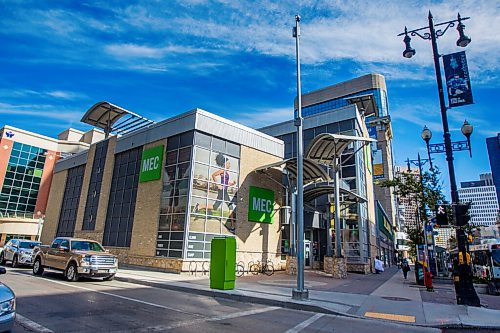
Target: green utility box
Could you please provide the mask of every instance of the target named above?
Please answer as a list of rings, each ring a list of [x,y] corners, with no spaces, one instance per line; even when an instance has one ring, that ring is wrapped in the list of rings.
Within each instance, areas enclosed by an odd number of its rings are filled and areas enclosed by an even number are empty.
[[[234,289],[235,285],[236,246],[236,239],[233,237],[217,237],[212,239],[211,244],[210,282],[210,287],[214,289],[229,290]]]

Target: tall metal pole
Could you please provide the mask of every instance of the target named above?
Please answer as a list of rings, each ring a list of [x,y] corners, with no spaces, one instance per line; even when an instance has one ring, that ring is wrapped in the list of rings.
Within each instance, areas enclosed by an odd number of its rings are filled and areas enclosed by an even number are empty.
[[[300,16],[296,14],[295,19],[296,24],[293,35],[296,39],[296,55],[297,77],[297,114],[295,120],[295,125],[297,129],[297,212],[297,288],[292,291],[292,295],[293,299],[302,300],[308,299],[308,291],[304,287],[304,232],[303,209],[303,148],[302,115],[301,90],[300,67],[300,51],[299,47],[300,33]]]
[[[424,241],[424,254],[423,260],[424,284],[427,288],[428,284],[426,280],[427,280],[427,276],[426,272],[429,267],[428,249],[427,240],[427,232],[426,228],[427,222],[427,216],[425,210],[425,195],[423,181],[422,168],[422,164],[420,156],[420,153],[418,153],[418,157],[417,162],[418,160],[419,176],[420,184],[422,191],[422,198],[420,208],[420,213],[422,225]],[[426,289],[429,291],[433,291],[432,287]]]
[[[447,109],[445,103],[442,80],[440,67],[436,33],[431,12],[429,11],[428,17],[434,61],[441,113],[445,150],[449,173],[452,204],[456,205],[459,201],[453,161],[453,154],[447,116]],[[476,306],[480,306],[480,301],[473,286],[470,268],[466,262],[459,265],[459,284],[460,286],[457,290],[457,298],[458,304],[462,304]],[[466,255],[465,232],[460,227],[456,231],[456,236],[459,250],[462,254],[465,262]]]
[[[341,231],[340,212],[340,200],[339,195],[340,197],[339,189],[340,185],[339,180],[340,182],[339,171],[339,163],[338,159],[341,157],[335,157],[334,165],[335,183],[335,196],[334,200],[335,208],[335,234],[336,232],[335,239],[335,256],[340,259],[342,256]]]

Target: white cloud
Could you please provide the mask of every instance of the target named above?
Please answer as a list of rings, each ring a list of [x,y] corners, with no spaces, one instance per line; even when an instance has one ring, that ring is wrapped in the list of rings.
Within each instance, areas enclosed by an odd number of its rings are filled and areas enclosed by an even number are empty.
[[[38,104],[32,105],[16,105],[5,103],[0,103],[0,114],[5,114],[10,116],[21,117],[29,118],[30,121],[36,121],[40,119],[52,119],[62,121],[74,121],[78,122],[82,116],[82,111],[67,110],[59,106]]]
[[[255,128],[260,128],[269,125],[291,120],[293,119],[293,111],[291,107],[284,107],[280,108],[267,108],[257,109],[245,112],[235,114],[235,116],[231,118],[232,120],[245,125]]]

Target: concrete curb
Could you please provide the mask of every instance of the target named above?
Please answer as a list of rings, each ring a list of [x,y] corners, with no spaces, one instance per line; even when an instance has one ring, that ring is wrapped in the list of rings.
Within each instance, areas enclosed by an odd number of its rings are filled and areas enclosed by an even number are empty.
[[[341,316],[356,319],[387,322],[387,321],[349,314],[344,312],[336,311],[306,302],[294,301],[286,301],[276,300],[260,297],[236,294],[229,291],[209,290],[193,287],[182,286],[158,282],[148,281],[126,277],[115,276],[115,280],[124,282],[170,290],[184,292],[210,297],[215,297],[256,304],[274,306],[290,309]],[[395,321],[392,323],[412,326],[433,328],[442,329],[458,329],[473,330],[477,331],[482,330],[499,330],[500,326],[475,326],[463,324],[422,324],[398,322]]]

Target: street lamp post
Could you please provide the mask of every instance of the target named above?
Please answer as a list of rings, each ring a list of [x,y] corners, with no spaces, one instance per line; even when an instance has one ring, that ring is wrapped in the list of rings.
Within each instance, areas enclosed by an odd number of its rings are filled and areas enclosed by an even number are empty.
[[[402,55],[407,58],[411,58],[416,52],[410,45],[411,38],[408,34],[412,36],[417,36],[425,40],[431,40],[435,70],[440,106],[443,130],[444,144],[443,142],[444,150],[435,152],[445,152],[449,172],[451,195],[452,203],[456,205],[459,201],[453,162],[453,150],[464,150],[462,149],[454,149],[450,135],[447,114],[447,108],[445,103],[439,58],[437,43],[437,38],[443,36],[450,27],[457,25],[457,29],[459,33],[459,38],[456,43],[457,46],[464,47],[468,45],[472,40],[464,34],[465,25],[461,22],[470,18],[468,17],[463,18],[458,14],[457,19],[436,24],[434,24],[433,17],[429,10],[428,19],[429,24],[428,26],[408,31],[406,27],[404,32],[397,36],[404,36],[405,50]],[[473,287],[471,278],[469,270],[462,267],[460,277],[462,287],[457,290],[457,303],[467,305],[480,306],[480,301]],[[465,243],[464,238],[460,235],[464,231],[457,228],[457,239],[459,244],[459,248],[465,249]],[[435,28],[440,26],[445,26],[443,30]],[[435,151],[429,150],[429,155]],[[427,148],[431,148],[430,144]]]
[[[295,119],[295,125],[297,128],[297,191],[296,208],[297,216],[296,220],[297,224],[297,288],[292,290],[292,298],[298,300],[308,300],[308,290],[304,288],[304,232],[303,209],[303,147],[302,114],[301,91],[300,68],[300,51],[299,47],[300,33],[300,16],[296,14],[295,19],[296,24],[293,30],[293,36],[296,40],[296,55],[297,77],[297,113]]]

